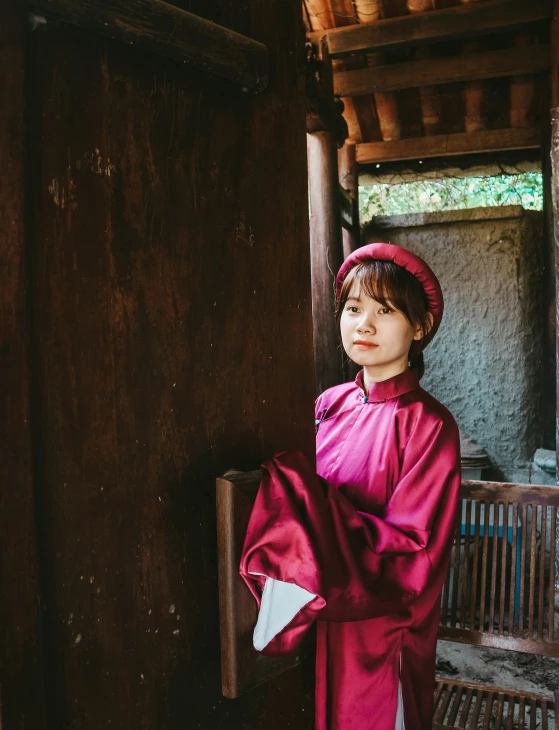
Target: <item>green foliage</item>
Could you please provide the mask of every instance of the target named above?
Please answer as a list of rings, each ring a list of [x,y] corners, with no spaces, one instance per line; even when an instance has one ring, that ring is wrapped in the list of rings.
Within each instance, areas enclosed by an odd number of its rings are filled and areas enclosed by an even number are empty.
[[[391,215],[482,207],[488,207],[512,205],[522,205],[525,209],[543,210],[543,189],[542,172],[527,172],[511,175],[503,174],[498,176],[484,177],[449,178],[416,181],[407,183],[366,185],[359,188],[360,222],[365,223],[377,215]]]

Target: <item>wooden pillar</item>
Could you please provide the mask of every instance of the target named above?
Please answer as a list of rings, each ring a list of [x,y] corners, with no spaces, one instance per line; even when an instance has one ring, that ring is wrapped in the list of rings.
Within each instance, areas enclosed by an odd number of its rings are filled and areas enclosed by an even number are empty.
[[[343,248],[343,255],[344,259],[360,245],[359,209],[358,204],[358,170],[356,160],[356,149],[355,145],[346,143],[338,152],[339,182],[344,189],[349,192],[353,201],[353,230],[344,227],[342,232]]]
[[[555,301],[555,351],[556,373],[556,388],[555,392],[556,412],[555,446],[556,454],[556,483],[559,487],[559,348],[558,307],[559,299],[556,294],[559,289],[559,37],[559,0],[554,0],[554,14],[551,31],[551,131],[550,155],[551,163],[551,184],[552,212],[546,218],[551,246],[555,253],[554,259]],[[559,537],[556,542],[555,573],[555,589],[559,588]],[[550,168],[548,163],[543,165],[544,181],[545,186],[546,170]]]
[[[307,135],[308,170],[310,205],[310,231],[314,354],[315,360],[315,384],[317,395],[332,386],[343,382],[343,356],[334,318],[335,300],[335,275],[343,260],[342,251],[341,224],[338,197],[338,176],[336,147],[332,134],[328,131],[320,131]]]
[[[554,107],[551,111],[551,165],[552,169],[551,180],[551,187],[553,203],[552,238],[555,250],[555,275],[556,293],[559,286],[559,107]],[[556,396],[556,482],[559,487],[559,450],[557,446],[559,442],[559,393],[559,330],[556,325],[556,381],[557,385]],[[555,587],[559,588],[559,550],[556,550],[555,570],[556,580]],[[556,295],[555,322],[559,321],[559,314],[557,306],[558,299]],[[559,538],[555,547],[559,549]]]
[[[556,413],[556,322],[555,241],[552,187],[551,150],[551,125],[548,119],[547,124],[542,127],[542,141],[541,154],[544,202],[544,224],[545,228],[544,239],[544,308],[543,315],[544,353],[541,370],[542,391],[541,396],[541,447],[548,449],[555,449]]]
[[[555,297],[556,307],[555,312],[556,334],[556,434],[556,482],[559,486],[559,348],[558,308],[559,300],[556,293],[559,289],[559,41],[558,37],[559,29],[559,0],[554,0],[554,12],[551,36],[552,40],[551,57],[551,143],[550,147],[551,165],[551,186],[553,215],[551,223],[552,227],[552,239],[555,251]],[[557,559],[559,567],[559,556]]]

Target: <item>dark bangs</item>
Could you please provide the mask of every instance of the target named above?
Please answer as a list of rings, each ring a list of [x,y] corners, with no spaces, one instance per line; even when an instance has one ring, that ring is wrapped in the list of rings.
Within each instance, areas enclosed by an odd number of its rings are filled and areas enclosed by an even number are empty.
[[[342,286],[336,312],[336,320],[339,321],[354,283],[359,296],[365,295],[374,299],[384,306],[400,310],[412,326],[421,325],[424,329],[427,325],[426,316],[428,311],[428,299],[418,279],[405,269],[391,261],[377,260],[371,259],[360,264],[352,269],[348,274]]]

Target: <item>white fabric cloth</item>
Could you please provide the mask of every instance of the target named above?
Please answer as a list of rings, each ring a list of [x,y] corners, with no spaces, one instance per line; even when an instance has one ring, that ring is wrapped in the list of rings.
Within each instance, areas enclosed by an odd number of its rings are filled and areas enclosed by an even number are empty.
[[[254,647],[260,651],[289,623],[304,606],[317,596],[294,584],[272,579],[266,576],[257,623],[254,630],[253,639]]]
[[[276,580],[265,576],[266,580],[262,594],[260,610],[253,635],[253,642],[255,649],[261,651],[286,625],[290,623],[299,611],[316,596],[295,584]],[[401,679],[398,685],[398,702],[394,730],[405,730]],[[399,673],[401,674],[402,657],[400,652],[399,665]]]
[[[402,687],[401,682],[399,679],[398,692],[398,701],[396,717],[394,730],[405,730],[404,719],[404,715],[402,693]],[[401,675],[401,664],[402,658],[400,652],[399,671]]]

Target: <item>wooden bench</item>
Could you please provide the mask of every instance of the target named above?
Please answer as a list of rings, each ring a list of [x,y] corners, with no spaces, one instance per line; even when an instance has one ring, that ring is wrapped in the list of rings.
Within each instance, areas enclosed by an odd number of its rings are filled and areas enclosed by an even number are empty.
[[[439,638],[464,643],[559,657],[559,617],[555,617],[555,563],[559,488],[487,482],[463,481],[456,521],[456,536],[448,573],[441,597],[441,619]],[[256,604],[238,573],[240,554],[261,472],[229,472],[217,482],[218,541],[223,695],[233,698],[293,666],[299,657],[271,658],[258,654],[252,647],[252,632],[257,616]],[[438,730],[457,728],[468,730],[559,730],[555,707],[559,707],[559,696],[551,697],[470,682],[436,677],[434,727]]]
[[[441,599],[440,639],[559,658],[558,619],[555,612],[555,568],[559,488],[489,482],[463,481],[457,514],[456,534],[451,560]],[[559,730],[559,692],[554,697],[444,678],[437,676],[433,729],[462,728],[469,730],[522,730]]]

